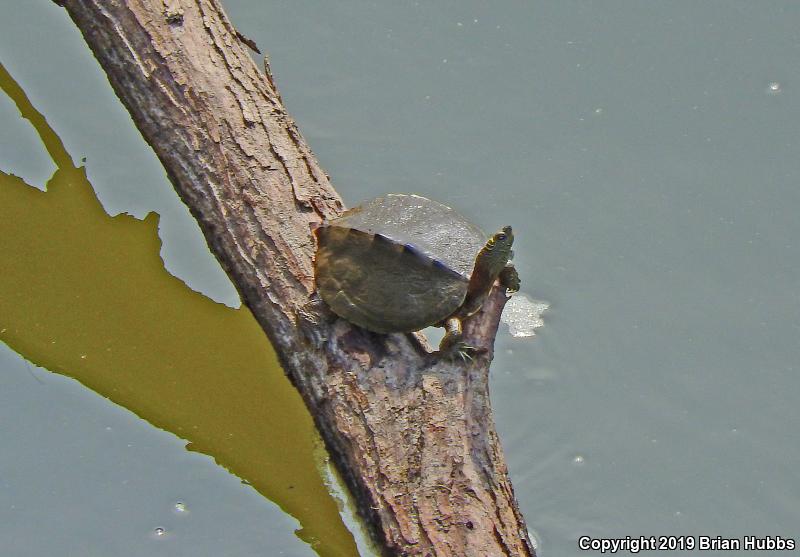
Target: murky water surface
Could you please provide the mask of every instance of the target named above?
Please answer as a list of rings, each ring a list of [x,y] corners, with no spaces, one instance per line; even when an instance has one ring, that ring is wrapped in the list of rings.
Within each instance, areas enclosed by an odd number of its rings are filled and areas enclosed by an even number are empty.
[[[235,24],[271,55],[273,71],[287,105],[347,203],[391,191],[411,191],[447,202],[488,230],[512,223],[516,235],[515,258],[527,297],[551,304],[535,337],[515,337],[502,327],[492,379],[494,407],[518,497],[544,556],[579,556],[578,537],[673,536],[779,536],[800,541],[800,482],[797,475],[800,377],[800,191],[800,81],[797,70],[800,10],[795,2],[557,2],[492,5],[477,2],[415,3],[224,2]],[[0,536],[18,555],[81,554],[84,547],[122,555],[191,553],[195,555],[312,555],[312,541],[320,553],[347,555],[354,547],[315,469],[312,432],[298,404],[262,416],[191,413],[213,389],[283,389],[256,372],[268,359],[230,287],[150,150],[144,145],[73,26],[60,9],[42,2],[0,7],[0,61],[62,141],[63,152],[44,144],[7,95],[0,95],[0,194],[8,228],[0,240],[4,267],[0,393]],[[201,337],[194,330],[179,353],[169,335],[186,327],[155,312],[171,305],[201,312],[205,323],[234,323],[245,332],[249,361],[198,355],[184,364]],[[54,238],[91,236],[99,229],[110,243],[102,251],[68,255],[75,269],[49,266]],[[297,422],[309,427],[264,456],[226,439],[227,433],[275,439]],[[72,188],[81,170],[61,171],[62,188],[41,193],[65,154],[85,170],[102,207]],[[103,335],[104,314],[120,310],[138,320],[128,331],[151,331],[152,337],[112,344],[125,336]],[[120,370],[131,375],[124,393],[101,379]],[[286,480],[257,475],[259,457]],[[287,494],[294,478],[302,479],[305,499]],[[67,200],[45,202],[75,190],[85,204]],[[86,275],[117,285],[86,288]],[[165,297],[154,309],[148,291]],[[68,338],[68,350],[46,344]],[[254,434],[247,424],[272,423]],[[46,370],[76,378],[94,391]],[[41,523],[58,530],[43,537]],[[192,381],[192,365],[205,370]],[[296,455],[281,469],[283,454]]]

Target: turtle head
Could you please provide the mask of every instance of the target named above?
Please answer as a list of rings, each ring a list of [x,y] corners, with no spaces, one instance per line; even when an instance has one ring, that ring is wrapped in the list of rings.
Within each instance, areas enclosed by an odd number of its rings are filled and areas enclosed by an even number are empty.
[[[471,289],[488,291],[491,285],[508,263],[512,256],[512,247],[514,239],[511,226],[505,226],[490,237],[477,256],[471,280]]]
[[[491,289],[496,279],[502,275],[512,255],[512,247],[514,239],[511,226],[506,226],[492,235],[477,255],[464,302],[458,313],[458,317],[467,317],[479,310]]]
[[[493,234],[479,254],[479,262],[493,278],[497,276],[507,264],[513,254],[512,249],[514,238],[511,226],[506,226]]]

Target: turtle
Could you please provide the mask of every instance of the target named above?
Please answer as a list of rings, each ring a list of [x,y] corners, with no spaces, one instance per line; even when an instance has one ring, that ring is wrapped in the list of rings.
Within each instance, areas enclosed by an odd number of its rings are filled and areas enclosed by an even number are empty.
[[[432,326],[444,327],[446,332],[440,344],[440,352],[467,357],[475,349],[462,341],[462,321],[480,309],[496,279],[509,291],[519,291],[520,279],[511,261],[513,238],[512,227],[505,226],[490,237],[453,209],[439,202],[415,194],[389,194],[363,203],[315,229],[318,245],[315,262],[315,275],[318,294],[335,314],[360,327],[376,333],[408,333]]]

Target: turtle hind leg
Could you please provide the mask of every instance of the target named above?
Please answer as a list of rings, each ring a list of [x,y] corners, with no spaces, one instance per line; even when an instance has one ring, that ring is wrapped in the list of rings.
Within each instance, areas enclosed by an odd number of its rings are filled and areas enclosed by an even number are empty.
[[[468,344],[462,340],[463,331],[461,321],[458,317],[450,317],[443,322],[446,332],[440,343],[439,350],[442,357],[449,359],[461,358],[465,362],[473,359],[473,356],[479,349]]]
[[[501,271],[499,275],[499,280],[501,285],[511,292],[515,292],[519,291],[521,282],[518,274],[514,266],[508,263]]]
[[[329,324],[335,319],[335,316],[317,293],[313,293],[307,302],[297,311],[298,325],[305,338],[310,341],[315,348],[319,349],[327,340],[324,331]]]

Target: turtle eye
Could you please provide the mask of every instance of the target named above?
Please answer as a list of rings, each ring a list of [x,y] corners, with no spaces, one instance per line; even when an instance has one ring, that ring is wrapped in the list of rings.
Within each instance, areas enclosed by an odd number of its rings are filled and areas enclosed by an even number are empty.
[[[499,233],[497,236],[497,240],[500,241],[504,241],[507,239],[507,235],[504,233]]]

